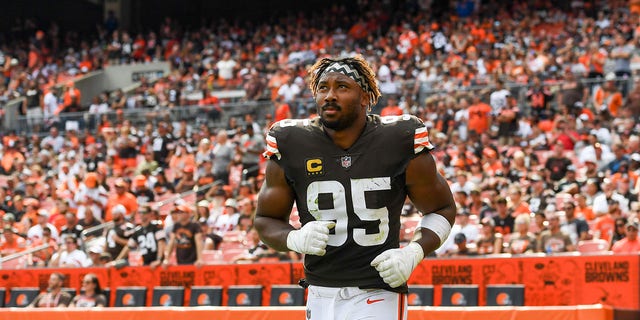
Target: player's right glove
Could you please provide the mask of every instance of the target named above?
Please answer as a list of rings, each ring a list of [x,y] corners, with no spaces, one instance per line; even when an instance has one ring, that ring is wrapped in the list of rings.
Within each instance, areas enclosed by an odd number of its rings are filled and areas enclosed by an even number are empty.
[[[287,239],[287,247],[291,250],[299,253],[323,256],[326,252],[326,248],[329,237],[329,233],[331,228],[335,227],[335,222],[331,221],[311,221],[306,224],[300,229],[289,232]]]

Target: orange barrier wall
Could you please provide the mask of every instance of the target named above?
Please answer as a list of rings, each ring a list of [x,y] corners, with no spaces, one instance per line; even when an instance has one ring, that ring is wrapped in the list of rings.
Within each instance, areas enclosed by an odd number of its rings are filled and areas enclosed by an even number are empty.
[[[434,284],[434,305],[441,305],[440,288],[441,284],[477,284],[479,288],[479,305],[485,305],[485,285],[490,284],[525,284],[525,306],[579,305],[604,304],[619,308],[640,309],[640,255],[617,255],[579,256],[570,256],[450,259],[427,259],[420,264],[409,280],[409,284]],[[186,287],[185,302],[189,299],[191,285],[217,285],[258,284],[263,286],[263,306],[269,303],[270,284],[295,284],[304,275],[301,263],[274,263],[272,264],[214,265],[197,268],[190,266],[175,266],[167,268],[129,267],[118,269],[95,268],[55,269],[0,270],[0,286],[9,289],[13,287],[36,287],[46,289],[49,275],[56,270],[68,276],[64,287],[80,288],[81,277],[90,272],[97,273],[102,285],[112,288],[112,298],[118,286],[144,286],[149,288],[147,304],[151,303],[151,289],[155,286],[182,286]],[[227,304],[223,297],[223,305]]]
[[[0,320],[74,320],[78,319],[109,320],[115,319],[124,320],[181,320],[204,319],[231,320],[299,320],[305,318],[305,309],[301,307],[277,308],[272,307],[252,308],[247,307],[239,308],[201,308],[170,308],[150,307],[148,308],[120,308],[94,309],[24,309],[10,308],[0,309]],[[450,307],[409,308],[408,319],[413,320],[425,320],[429,319],[450,320],[475,320],[498,319],[538,320],[542,319],[565,320],[613,320],[613,310],[609,307],[598,305],[591,306],[565,307],[508,307],[492,308],[488,307],[478,308],[469,307],[465,308]]]

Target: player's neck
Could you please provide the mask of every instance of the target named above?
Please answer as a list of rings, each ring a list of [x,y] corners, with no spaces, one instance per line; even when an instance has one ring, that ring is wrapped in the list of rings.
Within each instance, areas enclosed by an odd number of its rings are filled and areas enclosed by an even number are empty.
[[[362,121],[358,121],[354,123],[351,127],[341,130],[334,130],[323,126],[325,133],[331,138],[335,145],[339,147],[344,150],[349,149],[358,139],[364,130],[366,126],[366,118]]]

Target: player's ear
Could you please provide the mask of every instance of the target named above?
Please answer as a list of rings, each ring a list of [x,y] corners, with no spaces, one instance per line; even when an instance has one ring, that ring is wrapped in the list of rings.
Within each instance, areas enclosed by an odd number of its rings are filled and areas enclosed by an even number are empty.
[[[361,106],[364,108],[369,108],[371,107],[370,98],[369,94],[367,94],[363,89],[361,96]]]

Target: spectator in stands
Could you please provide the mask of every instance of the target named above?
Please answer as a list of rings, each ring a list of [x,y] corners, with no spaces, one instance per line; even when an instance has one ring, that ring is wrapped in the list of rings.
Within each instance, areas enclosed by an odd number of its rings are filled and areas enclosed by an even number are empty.
[[[469,210],[459,209],[456,215],[455,223],[452,228],[451,234],[459,234],[461,233],[465,235],[465,244],[469,244],[473,243],[474,245],[479,238],[479,229],[477,224],[471,223],[469,218],[470,214]],[[454,253],[461,248],[457,245],[459,244],[454,242],[454,237],[448,237],[444,242],[435,252],[439,255],[446,255]]]
[[[79,112],[82,110],[81,101],[81,93],[79,89],[75,87],[75,83],[72,81],[66,82],[65,90],[63,94],[63,102],[61,108],[57,113],[66,112]]]
[[[168,124],[165,122],[159,122],[157,128],[157,134],[155,134],[151,146],[152,144],[154,155],[154,160],[158,163],[161,168],[167,168],[170,154],[173,148],[172,144],[174,139],[172,135],[168,129]]]
[[[264,151],[266,145],[264,137],[255,133],[253,126],[253,124],[249,123],[245,125],[245,134],[242,135],[239,142],[239,150],[242,155],[242,162],[244,177],[244,179],[248,179],[252,177],[256,177],[259,173],[260,169],[259,164],[261,155]]]
[[[181,193],[192,190],[194,186],[195,186],[197,182],[194,178],[195,170],[195,165],[188,165],[183,168],[181,177],[180,177],[175,186],[175,193]]]
[[[101,222],[95,218],[95,214],[93,214],[92,209],[88,207],[80,206],[78,209],[78,216],[80,216],[80,212],[84,210],[83,218],[78,220],[78,225],[82,227],[84,233],[94,227],[98,226]],[[94,237],[100,236],[102,234],[102,230],[94,230],[93,232],[89,232],[85,234],[85,238],[90,239]]]
[[[220,181],[225,184],[229,184],[229,168],[235,153],[236,146],[229,140],[227,131],[223,130],[219,130],[216,135],[216,141],[212,151],[213,153],[213,174],[216,181]]]
[[[286,102],[283,101],[282,97],[277,97],[274,101],[274,106],[275,112],[274,121],[281,121],[281,120],[294,118],[292,113],[290,104]]]
[[[50,275],[48,282],[48,286],[46,291],[39,294],[27,307],[32,308],[36,307],[41,308],[45,307],[52,308],[68,307],[68,306],[72,299],[72,296],[68,293],[62,290],[63,285],[65,280],[65,276],[61,273],[55,272]]]
[[[166,248],[166,235],[160,221],[154,220],[154,213],[152,208],[148,206],[144,206],[139,210],[140,224],[136,226],[131,237],[128,239],[128,246],[123,249],[127,252],[130,250],[137,250],[140,254],[142,256],[143,264],[154,268],[162,264],[163,258]]]
[[[133,195],[136,197],[138,205],[141,206],[155,201],[155,195],[151,189],[149,189],[148,184],[147,177],[143,175],[136,175],[133,181]]]
[[[108,200],[107,205],[107,209],[105,213],[104,221],[111,221],[113,216],[113,211],[115,207],[121,205],[124,209],[123,215],[129,216],[136,212],[138,205],[136,197],[128,190],[129,188],[127,182],[122,178],[118,178],[114,181],[115,193],[111,194]]]
[[[530,216],[527,214],[521,214],[516,217],[514,223],[515,227],[515,231],[509,237],[509,247],[508,252],[512,254],[520,254],[531,253],[535,252],[537,247],[535,234],[530,232]]]
[[[564,178],[568,170],[568,167],[572,164],[571,160],[564,155],[565,149],[565,144],[561,140],[557,140],[557,141],[553,146],[553,153],[547,160],[544,167],[548,170],[550,179],[555,182],[559,181]]]
[[[72,268],[83,267],[87,265],[88,258],[85,253],[79,249],[79,240],[74,235],[70,235],[65,237],[63,243],[59,248],[58,252],[55,253],[52,257],[49,266],[56,268]]]
[[[455,257],[474,256],[478,255],[477,248],[474,246],[469,246],[466,235],[463,233],[456,233],[453,241],[456,247],[455,250],[449,251],[449,256]]]
[[[170,182],[168,180],[164,171],[165,170],[159,169],[154,170],[153,174],[155,177],[156,182],[152,184],[152,189],[156,196],[162,196],[168,193],[175,193],[174,185]]]
[[[571,239],[573,244],[577,246],[579,241],[587,240],[591,237],[589,233],[589,226],[584,218],[576,216],[576,204],[572,201],[568,201],[563,204],[563,208],[566,218],[566,222],[561,228],[564,233],[568,234]]]
[[[48,248],[36,251],[30,256],[30,261],[28,264],[29,266],[40,267],[46,267],[50,261],[54,253],[58,251],[59,246],[56,240],[52,238],[51,230],[47,226],[43,230],[43,238],[32,242],[31,241],[30,248],[36,248],[43,245],[48,245]]]
[[[396,97],[388,97],[386,104],[381,110],[380,113],[381,116],[393,116],[391,115],[399,116],[403,114],[404,110],[399,106],[398,101]]]
[[[528,192],[529,197],[528,202],[530,210],[535,213],[544,211],[550,203],[553,203],[555,197],[552,191],[545,187],[545,182],[541,176],[537,174],[533,174],[528,178],[531,183]]]
[[[61,229],[60,233],[60,237],[61,241],[66,236],[70,236],[70,235],[74,236],[78,239],[82,239],[83,226],[79,224],[76,216],[71,212],[67,212],[65,215],[65,219],[66,223]]]
[[[489,217],[484,217],[481,221],[482,228],[481,228],[479,237],[476,243],[478,254],[482,255],[489,254],[498,254],[502,252],[502,248],[504,240],[501,233],[495,231],[495,223],[493,218]]]
[[[151,148],[147,148],[144,152],[142,161],[138,163],[135,173],[137,175],[142,174],[142,172],[146,170],[149,172],[154,172],[159,167],[158,163],[154,158],[154,153],[152,149]]]
[[[555,253],[575,251],[575,247],[568,235],[561,230],[560,216],[555,212],[547,215],[548,226],[548,230],[541,232],[540,239],[538,243],[537,252],[543,252],[549,254]]]
[[[250,228],[245,236],[246,240],[246,251],[242,253],[237,256],[232,258],[232,261],[236,263],[243,262],[258,262],[262,258],[270,255],[273,256],[277,256],[278,254],[275,250],[271,249],[265,244],[261,241],[258,234],[254,228]]]
[[[24,238],[17,234],[18,230],[14,228],[6,222],[3,228],[3,232],[0,239],[0,255],[4,256],[26,250],[27,244]]]
[[[126,258],[125,257],[126,252],[123,251],[124,247],[128,244],[128,240],[133,233],[134,225],[125,220],[126,209],[123,205],[119,204],[112,209],[112,220],[114,224],[112,228],[108,229],[105,233],[105,252],[107,252],[113,257],[115,261]]]
[[[496,209],[497,215],[493,216],[494,224],[494,231],[503,235],[504,236],[511,234],[514,230],[514,216],[509,212],[507,199],[503,197],[499,197],[496,201]]]
[[[626,237],[626,229],[628,221],[627,217],[619,217],[615,219],[615,229],[612,236],[611,245],[612,246],[618,241]]]
[[[50,228],[52,237],[57,240],[58,238],[58,230],[51,224],[47,222],[49,217],[48,213],[45,209],[41,209],[37,211],[37,224],[33,225],[27,232],[27,236],[28,240],[32,242],[38,239],[43,239],[43,232],[44,228]]]
[[[176,205],[172,212],[175,216],[175,222],[165,251],[163,257],[163,266],[169,265],[169,259],[175,250],[176,261],[178,265],[183,265],[192,264],[197,266],[201,266],[203,262],[202,257],[202,252],[204,243],[200,225],[198,223],[191,221],[191,208],[185,204]]]
[[[626,225],[626,237],[616,242],[611,249],[615,253],[636,254],[640,252],[640,241],[638,241],[638,234],[639,224],[637,219],[629,221]]]
[[[107,298],[101,288],[97,275],[93,273],[89,273],[84,276],[82,282],[81,293],[75,296],[69,305],[69,307],[74,308],[108,307]]]

